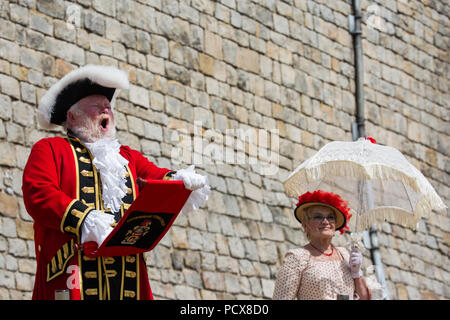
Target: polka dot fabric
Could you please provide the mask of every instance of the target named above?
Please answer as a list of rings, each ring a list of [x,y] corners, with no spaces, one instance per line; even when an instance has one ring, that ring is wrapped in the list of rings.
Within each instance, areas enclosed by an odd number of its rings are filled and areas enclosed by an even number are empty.
[[[327,261],[318,261],[311,259],[309,251],[303,248],[292,249],[287,252],[283,264],[279,270],[277,275],[273,297],[276,300],[291,300],[295,299],[302,300],[337,300],[337,294],[343,294],[348,295],[350,299],[353,299],[355,293],[354,280],[352,279],[348,262],[349,257],[349,253],[345,248],[339,247],[338,249],[345,260]]]

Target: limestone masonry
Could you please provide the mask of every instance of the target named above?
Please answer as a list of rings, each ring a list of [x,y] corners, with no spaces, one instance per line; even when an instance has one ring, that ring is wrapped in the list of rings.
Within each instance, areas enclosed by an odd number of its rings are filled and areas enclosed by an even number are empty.
[[[138,0],[103,1],[99,0],[0,0],[0,299],[30,299],[34,283],[35,261],[32,220],[24,208],[21,187],[23,169],[33,144],[41,138],[63,134],[62,130],[45,132],[36,124],[37,103],[49,87],[73,68],[91,63],[113,65],[129,72],[131,90],[122,91],[116,104],[116,120],[120,142],[141,151],[159,166],[176,169],[195,164],[200,172],[208,175],[212,190],[207,206],[196,212],[178,217],[172,228],[155,249],[146,255],[151,286],[156,299],[268,299],[272,297],[276,273],[287,250],[308,243],[293,214],[295,200],[285,195],[282,182],[292,170],[326,143],[333,140],[352,140],[351,123],[355,121],[355,77],[353,44],[348,25],[348,15],[352,13],[351,1],[263,0]],[[450,202],[449,47],[450,22],[448,2],[425,0],[360,1],[363,11],[363,46],[366,132],[380,143],[398,148],[429,180],[448,206]],[[380,250],[390,299],[450,299],[450,218],[445,211],[422,220],[416,232],[389,223],[377,224]],[[345,245],[350,238],[336,234],[335,245]],[[364,269],[373,264],[367,249],[364,253]],[[259,141],[255,150],[250,142],[254,132]],[[260,172],[272,165],[272,172]]]

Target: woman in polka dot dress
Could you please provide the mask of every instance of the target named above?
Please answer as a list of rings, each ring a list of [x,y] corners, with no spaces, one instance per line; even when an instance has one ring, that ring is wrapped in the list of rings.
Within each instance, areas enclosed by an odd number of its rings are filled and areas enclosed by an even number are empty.
[[[300,196],[297,206],[294,212],[297,219],[302,225],[310,242],[302,248],[292,249],[287,252],[283,264],[277,274],[273,299],[326,300],[337,300],[338,296],[350,299],[370,299],[370,292],[362,275],[361,267],[362,261],[362,254],[356,248],[349,252],[346,248],[333,246],[331,242],[336,230],[342,233],[347,229],[346,223],[350,217],[348,203],[342,200],[339,195],[318,190],[312,193],[308,192]]]

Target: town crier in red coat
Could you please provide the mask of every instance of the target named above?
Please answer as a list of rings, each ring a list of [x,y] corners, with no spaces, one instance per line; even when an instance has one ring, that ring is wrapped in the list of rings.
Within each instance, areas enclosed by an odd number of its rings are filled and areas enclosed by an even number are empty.
[[[26,209],[34,220],[34,231],[37,266],[33,299],[55,299],[62,293],[66,298],[88,300],[153,299],[143,254],[90,258],[84,254],[83,245],[88,242],[101,244],[139,193],[139,187],[145,184],[147,180],[169,179],[182,180],[187,189],[193,190],[182,211],[197,210],[207,200],[210,190],[205,176],[195,173],[193,166],[175,171],[158,167],[147,159],[139,152],[119,143],[115,137],[116,133],[113,109],[118,92],[129,87],[128,75],[123,71],[109,66],[88,65],[74,70],[55,83],[41,99],[38,108],[38,120],[42,128],[63,126],[68,134],[63,137],[44,138],[33,146],[23,174],[23,196]]]

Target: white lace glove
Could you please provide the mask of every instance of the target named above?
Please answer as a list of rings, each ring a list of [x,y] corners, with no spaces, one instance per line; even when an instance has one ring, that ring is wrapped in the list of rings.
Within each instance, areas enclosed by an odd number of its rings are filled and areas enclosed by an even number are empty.
[[[177,170],[175,175],[173,176],[173,180],[179,180],[183,181],[185,188],[193,191],[202,188],[206,185],[207,185],[207,181],[206,176],[203,176],[194,172],[195,165],[192,165],[185,169],[183,169]]]
[[[192,191],[189,197],[183,207],[182,210],[183,213],[186,214],[189,212],[197,210],[204,205],[207,200],[211,191],[209,185],[206,183],[203,187],[196,190]]]
[[[87,215],[82,225],[81,234],[81,242],[82,244],[86,242],[93,241],[97,243],[99,247],[114,228],[110,226],[115,222],[113,215],[104,213],[104,212],[97,210],[91,210]]]
[[[351,251],[349,261],[351,272],[352,279],[353,278],[360,278],[363,274],[361,268],[362,263],[363,259],[362,253],[356,248],[353,248]]]
[[[208,198],[210,193],[210,188],[208,184],[207,177],[194,172],[195,165],[192,165],[185,169],[177,170],[176,174],[173,176],[173,180],[182,180],[186,189],[192,190],[191,194],[182,208],[182,211],[185,215],[189,212],[197,210],[204,205]]]

